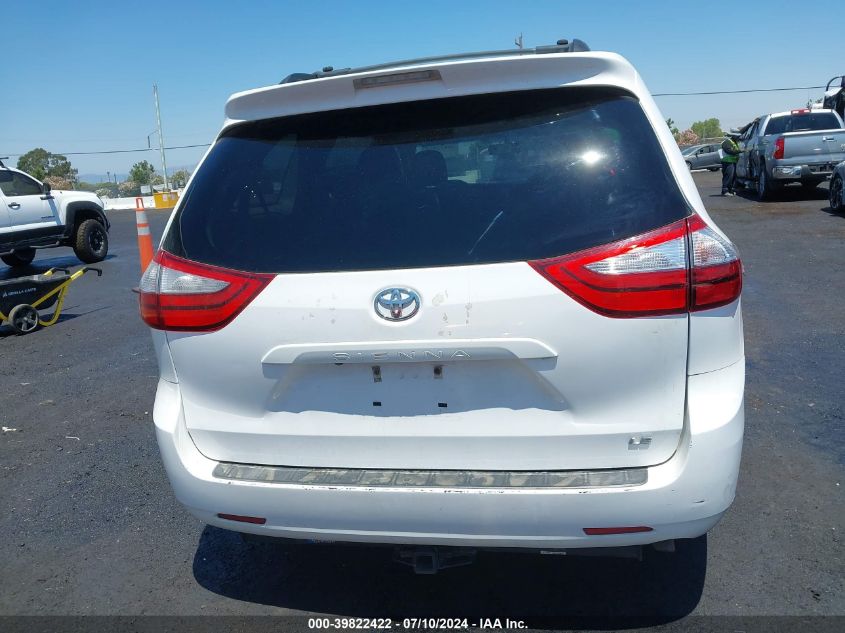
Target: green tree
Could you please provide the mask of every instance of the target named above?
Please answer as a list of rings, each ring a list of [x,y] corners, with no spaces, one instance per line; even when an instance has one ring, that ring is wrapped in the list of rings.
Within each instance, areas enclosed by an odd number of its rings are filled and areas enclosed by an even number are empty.
[[[40,181],[47,176],[47,171],[49,164],[49,152],[42,148],[36,148],[19,157],[17,164],[17,168],[28,173]]]
[[[191,174],[188,170],[181,169],[175,171],[170,177],[170,182],[172,187],[177,188],[185,187],[186,184]]]
[[[118,185],[112,182],[102,182],[94,185],[95,189],[94,190],[96,194],[102,198],[107,197],[114,198],[119,196],[119,189]]]
[[[36,148],[19,157],[17,164],[17,168],[30,174],[37,179],[42,181],[46,178],[51,177],[71,182],[75,181],[77,170],[73,167],[65,155],[53,154],[42,148]]]
[[[104,190],[110,192],[107,194],[111,197],[118,197],[118,186],[115,182],[106,181],[105,182],[101,182],[94,185],[96,191]]]
[[[691,125],[691,129],[700,139],[717,138],[723,136],[723,132],[721,128],[719,119],[715,118],[711,118],[704,121],[699,121],[695,122]]]
[[[76,180],[78,170],[72,167],[71,163],[64,155],[50,154],[48,164],[48,168],[47,172],[49,177],[63,178],[72,182]]]
[[[118,189],[120,196],[133,196],[139,194],[139,185],[135,182],[131,180],[128,180],[120,183],[119,182]]]
[[[672,134],[672,135],[676,137],[680,132],[672,118],[667,118],[666,122]]]
[[[133,165],[129,172],[127,180],[131,181],[138,185],[152,184],[151,183],[155,175],[155,168],[152,164],[145,160]]]

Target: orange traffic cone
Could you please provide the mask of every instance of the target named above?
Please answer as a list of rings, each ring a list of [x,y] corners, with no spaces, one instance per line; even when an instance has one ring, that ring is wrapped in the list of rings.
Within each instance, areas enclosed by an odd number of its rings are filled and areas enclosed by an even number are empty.
[[[141,268],[141,274],[145,272],[153,257],[153,246],[149,223],[147,217],[144,207],[143,198],[137,196],[136,201],[136,222]]]

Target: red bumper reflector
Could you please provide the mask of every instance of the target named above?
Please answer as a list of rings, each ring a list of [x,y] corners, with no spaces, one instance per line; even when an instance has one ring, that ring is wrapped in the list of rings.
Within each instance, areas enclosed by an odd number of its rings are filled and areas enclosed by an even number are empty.
[[[223,519],[247,523],[253,524],[257,524],[262,525],[266,523],[266,518],[247,516],[230,514],[218,513],[217,516]]]
[[[583,528],[584,533],[587,535],[602,535],[621,534],[647,532],[653,531],[653,528],[646,526],[631,526],[629,527],[615,527]]]

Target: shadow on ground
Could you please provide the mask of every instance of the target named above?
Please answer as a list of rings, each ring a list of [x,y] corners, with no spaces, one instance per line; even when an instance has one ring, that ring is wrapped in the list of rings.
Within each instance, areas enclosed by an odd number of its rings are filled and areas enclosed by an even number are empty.
[[[55,327],[61,324],[78,318],[84,316],[109,309],[113,306],[109,305],[83,311],[79,312],[68,312],[68,310],[74,310],[80,306],[71,306],[63,308],[62,312],[55,324],[48,327]],[[8,324],[0,325],[0,339],[15,336],[19,336]],[[54,307],[42,313],[42,319],[46,317],[48,318],[53,314]],[[44,327],[39,326],[39,328],[29,334],[33,334]]]
[[[834,211],[829,205],[822,208],[821,211],[832,217],[836,217],[841,219],[845,219],[845,211],[839,212]]]
[[[71,255],[48,258],[41,258],[37,259],[27,266],[12,268],[0,263],[0,281],[41,274],[52,268],[67,268],[74,271],[85,265],[76,257]],[[118,256],[110,254],[102,261],[108,261],[116,258]],[[97,267],[100,264],[90,264]]]
[[[391,548],[277,543],[244,543],[239,534],[209,526],[203,531],[193,563],[194,578],[206,589],[228,598],[289,609],[342,616],[379,617],[503,617],[531,619],[550,627],[620,628],[670,622],[691,613],[699,602],[705,579],[707,555],[707,536],[679,543],[675,555],[648,551],[643,562],[627,559],[545,556],[533,553],[480,552],[475,565],[445,570],[434,576],[415,575],[409,567],[392,562]]]
[[[737,187],[737,195],[749,200],[755,201],[764,204],[783,202],[815,200],[827,201],[829,196],[828,190],[826,186],[819,186],[811,188],[806,188],[796,185],[789,185],[782,188],[768,200],[762,202],[757,199],[757,194],[753,187]]]

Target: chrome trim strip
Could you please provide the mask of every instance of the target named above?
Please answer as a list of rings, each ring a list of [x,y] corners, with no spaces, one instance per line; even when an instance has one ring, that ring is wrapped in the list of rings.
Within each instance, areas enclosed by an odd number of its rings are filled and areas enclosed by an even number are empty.
[[[433,362],[475,360],[530,359],[557,358],[558,354],[545,343],[532,338],[479,338],[475,339],[449,339],[444,347],[444,340],[380,341],[325,343],[287,344],[271,348],[261,360],[262,364],[307,364]]]
[[[644,485],[648,480],[647,468],[557,471],[491,471],[360,469],[320,468],[259,465],[219,462],[212,472],[213,476],[220,479],[267,483],[357,487],[489,489],[538,488],[599,488]]]

